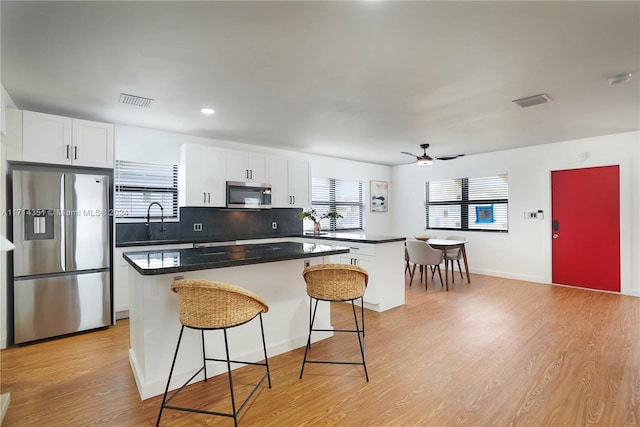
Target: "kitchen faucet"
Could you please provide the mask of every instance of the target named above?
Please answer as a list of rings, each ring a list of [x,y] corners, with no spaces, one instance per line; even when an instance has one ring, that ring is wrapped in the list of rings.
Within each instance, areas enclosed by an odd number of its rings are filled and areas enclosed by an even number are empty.
[[[150,226],[150,210],[153,205],[158,205],[161,211],[161,219],[160,234],[163,234],[165,230],[164,225],[163,207],[162,206],[159,202],[153,202],[149,204],[147,212],[147,220],[146,224],[147,230],[147,238],[151,239],[152,235],[152,234]]]

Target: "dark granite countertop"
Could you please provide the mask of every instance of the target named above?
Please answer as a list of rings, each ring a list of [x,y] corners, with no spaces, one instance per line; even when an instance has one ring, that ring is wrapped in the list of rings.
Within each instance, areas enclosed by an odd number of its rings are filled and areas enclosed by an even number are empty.
[[[175,249],[129,252],[123,254],[124,259],[139,273],[143,275],[155,275],[218,268],[248,265],[261,263],[282,261],[340,254],[349,252],[349,248],[343,247],[291,242],[284,242],[280,243],[220,246],[200,248]]]
[[[405,241],[407,237],[370,235],[362,233],[321,232],[318,236],[312,233],[306,233],[301,237],[309,238],[331,240],[360,243],[373,243],[373,244],[394,242],[401,241]]]
[[[170,239],[148,240],[126,241],[116,242],[116,247],[126,247],[147,246],[176,244],[185,244],[219,242],[232,242],[238,240],[245,240],[267,238],[290,238],[299,237],[350,242],[371,243],[375,244],[380,243],[386,243],[400,241],[405,241],[406,237],[369,235],[364,233],[346,233],[324,232],[319,235],[315,235],[311,233],[284,235],[275,235],[271,234],[267,235],[233,235],[219,236],[215,238],[210,237],[199,239],[190,238],[186,239]]]

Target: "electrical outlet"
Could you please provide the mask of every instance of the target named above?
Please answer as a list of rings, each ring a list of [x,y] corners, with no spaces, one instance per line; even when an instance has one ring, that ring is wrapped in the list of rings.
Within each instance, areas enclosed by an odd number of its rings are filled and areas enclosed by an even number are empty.
[[[272,222],[272,229],[275,230],[277,229],[277,222]]]
[[[310,262],[309,260],[305,260],[304,263],[304,267],[306,268],[310,266]]]
[[[202,223],[194,223],[193,226],[193,231],[199,232],[203,231],[203,228]]]

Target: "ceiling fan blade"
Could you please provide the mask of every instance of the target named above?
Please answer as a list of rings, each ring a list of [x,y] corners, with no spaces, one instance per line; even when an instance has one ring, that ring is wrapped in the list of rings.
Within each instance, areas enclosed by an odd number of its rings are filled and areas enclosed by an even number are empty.
[[[408,155],[418,158],[420,157],[412,153],[402,151],[401,153],[404,154]]]
[[[440,160],[450,160],[458,158],[463,156],[466,154],[458,154],[454,155],[449,155],[439,156],[435,157],[435,159]]]

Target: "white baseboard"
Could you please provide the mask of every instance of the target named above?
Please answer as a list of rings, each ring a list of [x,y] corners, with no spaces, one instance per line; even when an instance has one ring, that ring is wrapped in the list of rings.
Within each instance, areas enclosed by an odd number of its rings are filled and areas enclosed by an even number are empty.
[[[543,276],[538,276],[521,274],[485,269],[470,269],[471,273],[491,276],[525,281],[549,284],[545,280]]]

